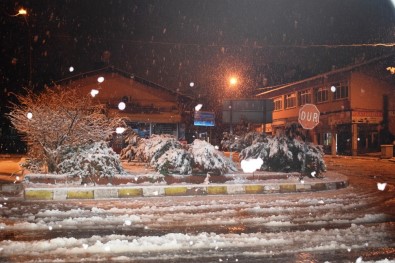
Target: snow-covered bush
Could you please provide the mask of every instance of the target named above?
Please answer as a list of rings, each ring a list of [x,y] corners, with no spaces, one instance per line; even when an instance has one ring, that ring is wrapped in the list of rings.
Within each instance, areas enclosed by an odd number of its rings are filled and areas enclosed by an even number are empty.
[[[223,174],[232,171],[237,171],[237,170],[233,162],[228,158],[223,155],[223,153],[215,149],[214,146],[205,141],[195,139],[193,143],[189,147],[189,151],[192,153],[195,166],[205,172],[212,172],[216,174]]]
[[[153,135],[147,139],[142,138],[138,139],[134,138],[127,147],[122,150],[123,155],[120,155],[125,159],[133,159],[148,163],[158,171],[163,174],[174,173],[172,172],[183,174],[191,174],[194,169],[199,169],[205,172],[211,172],[214,174],[223,174],[230,171],[236,171],[236,168],[233,162],[210,144],[204,141],[199,140],[195,140],[192,145],[183,146],[174,136],[168,135]]]
[[[58,173],[66,174],[83,178],[91,176],[104,177],[110,177],[123,172],[119,157],[104,141],[101,141],[81,146],[67,147],[62,149],[61,159],[57,170]]]
[[[224,131],[223,138],[221,141],[221,144],[222,150],[239,152],[245,148],[253,144],[254,143],[262,141],[267,136],[264,134],[253,131],[244,134],[240,134],[238,135],[234,134],[230,134]]]
[[[172,148],[181,149],[182,147],[181,143],[173,136],[169,135],[153,135],[147,139],[141,139],[139,144],[136,150],[135,159],[145,162],[149,162],[153,166],[156,161],[168,150]]]
[[[193,156],[189,152],[184,149],[170,149],[165,152],[154,162],[151,161],[151,165],[156,168],[156,170],[165,175],[174,172],[181,174],[191,174],[192,172],[193,160]]]
[[[310,143],[306,143],[297,139],[287,137],[283,135],[272,137],[268,136],[262,142],[258,142],[242,150],[239,155],[240,159],[261,158],[263,162],[261,170],[275,171],[292,172],[290,171],[300,172],[312,176],[318,175],[327,170],[323,158],[324,153],[320,147]]]
[[[120,158],[124,160],[133,160],[135,155],[136,155],[137,148],[140,143],[143,142],[144,139],[139,136],[135,131],[129,128],[123,133],[125,137],[124,141],[127,146],[121,150],[120,154]]]

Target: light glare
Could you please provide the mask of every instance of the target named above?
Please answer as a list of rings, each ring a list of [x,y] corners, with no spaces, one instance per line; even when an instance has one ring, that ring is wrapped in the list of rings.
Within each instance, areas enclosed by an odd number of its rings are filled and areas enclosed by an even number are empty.
[[[330,90],[331,88],[331,92],[334,92],[332,93],[336,92],[336,87],[335,86],[331,86]]]
[[[27,10],[23,8],[22,8],[18,10],[18,15],[27,15]]]
[[[27,118],[30,119],[32,119],[33,115],[31,112],[28,112],[27,114]]]
[[[97,81],[100,83],[104,82],[104,77],[100,76],[102,77],[98,77]]]
[[[236,85],[238,81],[236,77],[231,77],[229,80],[230,85],[234,86],[235,85]]]
[[[69,72],[73,72],[74,71],[74,67],[70,66],[72,67],[69,67]]]

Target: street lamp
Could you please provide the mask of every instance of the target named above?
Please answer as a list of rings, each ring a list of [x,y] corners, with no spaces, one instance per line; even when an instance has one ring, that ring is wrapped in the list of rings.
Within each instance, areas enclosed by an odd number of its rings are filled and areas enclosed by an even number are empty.
[[[18,13],[13,16],[17,16],[21,15],[23,16],[27,26],[28,30],[28,52],[29,56],[28,67],[28,87],[31,87],[32,81],[32,53],[31,36],[31,32],[29,24],[27,19],[28,13],[26,9],[22,8],[21,7],[18,11]]]
[[[27,10],[23,8],[21,8],[18,10],[18,14],[17,12],[16,16],[21,15],[27,15]]]
[[[229,83],[232,87],[233,86],[237,85],[238,81],[237,77],[232,76],[231,78],[230,76]]]
[[[231,98],[230,103],[230,107],[229,105],[230,111],[230,134],[233,134],[233,119],[232,121],[233,115],[232,117],[233,113],[233,102]],[[238,83],[238,78],[235,76],[231,76],[229,79],[229,84],[231,87],[235,87]]]

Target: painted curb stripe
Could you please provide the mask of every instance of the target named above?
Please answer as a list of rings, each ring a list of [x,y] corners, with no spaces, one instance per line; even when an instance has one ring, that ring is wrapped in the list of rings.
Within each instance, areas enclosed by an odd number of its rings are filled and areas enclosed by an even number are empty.
[[[94,191],[92,190],[83,190],[85,191],[79,190],[71,190],[67,192],[67,199],[94,199]]]
[[[214,195],[227,194],[227,187],[225,186],[208,186],[207,189],[207,193],[210,195]]]
[[[296,185],[294,184],[283,184],[285,185],[280,185],[280,191],[281,193],[285,193],[296,192]]]
[[[118,189],[118,197],[121,198],[138,197],[143,196],[143,190],[140,188],[125,188],[121,189]]]
[[[248,194],[256,194],[263,193],[264,189],[265,188],[261,185],[247,185],[243,188],[245,188],[245,193]]]
[[[187,187],[170,187],[163,189],[165,190],[165,194],[166,196],[170,196],[185,195],[187,191]]]
[[[24,195],[26,200],[52,200],[53,198],[53,192],[49,190],[27,190],[29,191],[25,191],[25,195]]]
[[[246,194],[259,194],[282,193],[311,192],[346,188],[349,184],[348,180],[343,181],[305,184],[266,184],[242,185],[236,189],[234,185],[220,185],[198,186],[194,187],[188,186],[160,187],[152,188],[119,188],[97,189],[82,190],[77,188],[71,189],[35,189],[33,188],[24,190],[24,200],[55,200],[78,199],[97,199],[110,198],[108,199],[120,198],[164,196],[185,196],[208,195]]]

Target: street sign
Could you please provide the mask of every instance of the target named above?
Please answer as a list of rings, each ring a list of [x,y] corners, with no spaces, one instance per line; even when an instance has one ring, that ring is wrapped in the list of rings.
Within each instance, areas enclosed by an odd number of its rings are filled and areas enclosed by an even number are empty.
[[[306,104],[302,106],[302,107],[299,111],[299,115],[298,120],[301,125],[304,129],[313,129],[317,124],[318,126],[320,113],[317,107],[313,104]]]

